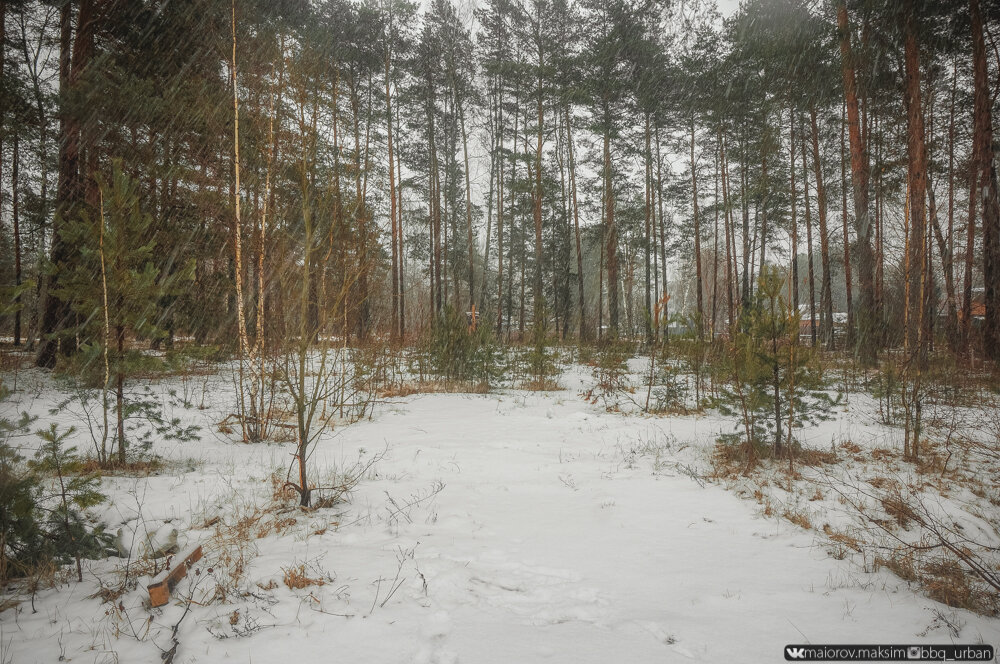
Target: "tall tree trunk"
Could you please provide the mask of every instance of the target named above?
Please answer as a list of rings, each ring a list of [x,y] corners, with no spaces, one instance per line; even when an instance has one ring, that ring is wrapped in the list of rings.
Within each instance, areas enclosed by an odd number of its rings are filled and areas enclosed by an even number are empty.
[[[695,147],[696,129],[693,115],[690,120],[690,157],[692,184],[692,195],[696,276],[696,287],[697,335],[699,340],[703,339],[703,322],[704,316],[702,259],[701,252],[701,234],[698,204],[697,171],[697,166],[695,154]]]
[[[535,266],[533,294],[534,306],[534,326],[538,329],[545,330],[546,326],[544,319],[543,268],[542,213],[542,160],[544,123],[542,70],[544,63],[540,37],[538,43],[538,53],[539,63],[537,91],[537,125],[533,191],[533,209],[535,244]],[[540,24],[536,23],[536,29],[540,30]]]
[[[80,173],[81,129],[80,108],[69,110],[61,105],[60,113],[59,144],[60,148],[56,208],[52,226],[50,257],[53,265],[62,266],[75,259],[74,248],[68,245],[63,238],[63,225],[77,214],[77,206],[82,202],[84,194]],[[60,45],[59,96],[63,104],[77,87],[90,59],[95,25],[94,0],[80,0],[76,39],[72,34],[72,3],[65,2],[60,10]],[[47,286],[43,288],[44,302],[39,330],[41,339],[36,359],[36,366],[50,368],[55,365],[57,349],[61,348],[64,353],[71,353],[76,346],[72,339],[58,339],[58,334],[69,325],[72,314],[69,304],[57,295],[60,268],[47,277]]]
[[[963,293],[961,319],[961,340],[965,353],[969,352],[972,340],[972,329],[971,325],[972,311],[972,278],[975,259],[975,219],[977,208],[977,191],[979,183],[979,169],[975,167],[971,169],[970,178],[965,257],[963,281]],[[973,163],[977,158],[974,153]]]
[[[842,106],[840,151],[842,206],[842,221],[845,281],[847,317],[847,334],[846,343],[848,348],[853,348],[855,343],[855,327],[853,303],[850,240],[848,229],[848,221],[846,161],[846,106]]]
[[[715,154],[714,187],[713,205],[714,209],[713,234],[713,250],[711,309],[710,320],[710,339],[714,340],[716,330],[719,266],[719,250],[718,243],[720,196],[719,186],[721,163],[721,128],[717,138]]]
[[[126,464],[126,441],[124,417],[125,408],[124,397],[124,375],[123,366],[124,360],[125,328],[119,324],[116,328],[117,363],[116,370],[116,401],[117,436],[119,464]]]
[[[816,308],[814,262],[814,247],[812,238],[811,211],[809,196],[808,171],[808,162],[806,148],[806,136],[803,130],[801,146],[803,163],[803,191],[807,240],[807,254],[810,320],[810,334],[812,346],[816,346],[818,341],[816,319]]]
[[[502,333],[504,316],[503,299],[504,273],[504,254],[503,250],[504,230],[504,178],[505,174],[503,154],[503,136],[502,109],[497,112],[501,119],[498,123],[498,154],[497,177],[498,181],[497,192],[497,242],[498,246],[497,255],[497,323],[496,327],[498,335]]]
[[[566,123],[570,185],[572,204],[577,267],[577,278],[579,313],[580,317],[579,337],[581,341],[592,339],[586,317],[586,304],[584,286],[583,257],[579,219],[579,208],[577,194],[577,176],[573,148],[572,125],[570,112],[568,104],[564,109]]]
[[[471,191],[471,184],[469,168],[468,141],[465,125],[465,111],[464,104],[459,104],[459,113],[461,128],[464,163],[465,185],[468,264],[469,273],[468,277],[469,297],[470,309],[475,306],[475,283],[474,266],[475,248],[474,244],[472,210]]]
[[[750,235],[748,163],[746,156],[747,151],[745,137],[740,141],[740,195],[742,206],[742,288],[741,309],[749,309],[752,292],[752,285],[750,281],[751,268],[750,263],[751,256]]]
[[[599,273],[598,306],[597,335],[598,342],[603,340],[604,317],[604,301],[603,303],[604,287],[605,255],[606,242],[600,242],[599,259]],[[605,206],[602,199],[602,210],[607,210]],[[602,219],[602,226],[605,225]],[[602,217],[605,215],[602,211]]]
[[[618,242],[614,214],[614,199],[611,162],[610,137],[609,130],[605,128],[603,139],[603,146],[606,214],[606,243],[608,282],[608,299],[610,332],[613,338],[617,338],[619,333],[619,277],[617,247]],[[605,109],[605,118],[606,124],[610,119],[610,113]]]
[[[738,287],[738,279],[734,269],[736,257],[735,252],[735,241],[729,192],[729,180],[726,136],[720,130],[722,173],[723,219],[725,233],[726,255],[726,267],[727,331],[731,340],[735,333],[735,293]]]
[[[925,264],[926,228],[927,160],[921,93],[919,54],[913,5],[909,0],[905,4],[903,21],[906,87],[905,92],[905,107],[907,114],[907,140],[910,222],[908,266],[908,299],[906,304],[908,313],[906,335],[907,344],[919,359],[921,366],[926,362],[926,345],[924,300],[925,296],[924,282],[926,277]]]
[[[496,328],[498,336],[502,333],[503,323],[503,280],[504,254],[503,250],[504,228],[504,178],[505,174],[504,163],[503,110],[502,81],[497,82],[497,177],[498,182],[497,191],[497,242],[498,246],[497,265],[497,324]]]
[[[483,315],[485,315],[485,305],[487,301],[487,275],[490,262],[490,251],[491,247],[494,207],[494,196],[496,192],[498,151],[497,137],[498,129],[496,122],[496,116],[491,102],[488,112],[489,122],[487,128],[490,137],[489,156],[490,161],[488,190],[486,200],[486,229],[483,262],[483,277],[480,283],[480,289],[479,300]]]
[[[958,353],[959,347],[957,312],[957,301],[954,268],[954,215],[955,209],[954,154],[955,132],[955,116],[957,89],[957,60],[953,65],[953,73],[949,119],[948,142],[948,229],[946,243],[939,243],[939,248],[942,252],[942,264],[945,274],[947,294],[947,311],[946,334],[950,350],[954,353]]]
[[[240,167],[239,106],[236,52],[237,48],[236,17],[235,0],[231,1],[231,26],[232,30],[231,57],[231,81],[233,96],[233,208],[232,235],[234,251],[234,270],[235,292],[238,332],[239,364],[240,418],[244,442],[249,441],[246,417],[247,412],[244,400],[244,363],[247,357],[249,348],[245,317],[242,287],[243,266],[242,261],[242,237]],[[303,269],[308,270],[309,266],[305,265]]]
[[[398,255],[399,289],[398,301],[399,305],[399,316],[400,340],[404,341],[406,337],[406,309],[405,304],[406,300],[405,273],[405,237],[403,225],[403,190],[401,152],[397,149],[396,156],[396,172],[400,177],[397,189],[397,226],[399,251]],[[401,135],[400,130],[399,109],[397,104],[395,117],[396,127],[395,133],[397,137]]]
[[[11,179],[12,199],[12,214],[15,269],[15,287],[17,291],[14,303],[15,309],[14,318],[13,339],[15,347],[21,344],[21,329],[22,315],[21,308],[22,296],[20,292],[20,287],[22,283],[22,266],[19,213],[19,150],[19,137],[16,132],[13,137]],[[0,11],[0,19],[4,13]]]
[[[979,173],[979,192],[983,233],[983,275],[985,290],[985,318],[983,343],[984,353],[993,360],[1000,359],[1000,204],[996,171],[994,162],[991,108],[992,102],[988,89],[987,70],[982,18],[979,0],[970,0],[972,39],[973,45],[974,99],[974,140],[976,145],[977,169]]]
[[[653,239],[652,219],[653,215],[652,158],[651,150],[650,121],[649,115],[647,112],[644,117],[644,137],[645,141],[644,162],[644,205],[645,223],[644,246],[645,275],[644,284],[644,304],[645,310],[644,321],[647,343],[652,344],[654,340],[654,330],[652,324],[653,313],[651,291],[651,247]]]
[[[363,151],[360,130],[360,96],[356,71],[348,77],[355,150],[354,160],[355,172],[355,200],[353,208],[353,216],[357,233],[356,249],[357,253],[356,268],[357,272],[354,282],[354,304],[357,308],[357,337],[359,341],[366,340],[370,325],[370,307],[368,287],[368,276],[370,269],[368,214],[366,202],[367,186],[367,137]],[[318,302],[313,298],[310,303],[311,316],[315,324],[314,329],[318,329],[319,315]],[[370,123],[367,123],[366,132],[370,129]]]
[[[434,182],[432,204],[433,208],[432,221],[434,238],[433,243],[434,280],[435,296],[435,315],[439,315],[443,310],[445,304],[444,279],[442,272],[445,266],[442,257],[442,214],[441,210],[442,198],[446,198],[447,192],[442,197],[440,177],[440,168],[438,162],[436,139],[434,132],[434,116],[432,111],[431,118],[431,177]]]
[[[860,287],[858,326],[859,335],[857,348],[859,358],[865,366],[874,366],[881,339],[875,315],[874,260],[871,238],[871,222],[869,208],[869,172],[867,150],[861,133],[854,59],[851,46],[851,34],[845,0],[838,0],[837,15],[842,67],[842,74],[847,108],[857,244],[858,272]]]
[[[399,257],[401,252],[396,194],[395,187],[395,173],[393,135],[393,120],[391,87],[392,81],[390,72],[392,56],[391,47],[394,41],[392,2],[389,2],[388,27],[385,41],[384,60],[385,82],[386,117],[390,211],[391,255],[391,340],[396,343],[401,342],[401,334],[399,304],[401,284],[399,272]]]
[[[0,0],[0,78],[5,70],[6,40],[6,4],[5,0]],[[18,222],[15,215],[13,220],[15,252],[15,289],[20,285],[20,248],[18,230]],[[0,182],[2,182],[2,166],[3,144],[5,136],[5,125],[7,100],[4,96],[0,101]],[[19,307],[21,299],[19,294],[15,298],[14,346],[20,345],[20,314]],[[13,200],[16,201],[16,176],[12,175],[12,186]],[[17,151],[15,147],[14,151],[12,171],[16,172]],[[0,205],[0,228],[2,228],[2,205]],[[17,138],[16,130],[14,141],[16,145]]]
[[[755,234],[758,227],[760,234],[760,258],[758,272],[759,278],[764,275],[766,260],[766,253],[768,234],[768,214],[769,192],[768,157],[768,153],[765,142],[762,146],[761,155],[761,194],[759,206],[760,214],[760,223],[755,225]]]
[[[660,149],[659,125],[654,123],[654,138],[656,150],[656,185],[658,222],[662,276],[662,295],[658,293],[658,301],[664,302],[664,310],[660,313],[665,319],[666,313],[667,292],[666,249],[666,236],[662,189],[662,157]],[[666,338],[666,330],[663,337]]]
[[[791,274],[791,299],[793,310],[797,312],[799,307],[798,258],[798,250],[799,246],[797,216],[796,167],[796,151],[795,128],[794,109],[790,107],[789,112],[790,177],[791,211],[790,225],[791,229],[791,264],[790,268]]]
[[[829,252],[829,237],[826,213],[827,212],[826,195],[822,173],[822,163],[819,149],[817,115],[814,105],[810,110],[814,173],[816,184],[820,239],[822,276],[820,303],[821,307],[820,328],[821,336],[828,349],[833,349],[834,339],[832,298],[832,279]]]

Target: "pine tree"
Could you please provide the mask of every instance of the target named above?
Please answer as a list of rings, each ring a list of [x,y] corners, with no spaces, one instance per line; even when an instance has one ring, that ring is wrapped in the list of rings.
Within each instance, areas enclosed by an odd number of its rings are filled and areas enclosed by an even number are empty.
[[[157,246],[153,235],[152,216],[143,210],[143,203],[138,183],[126,174],[120,161],[115,161],[109,178],[98,175],[101,199],[96,215],[83,211],[77,219],[64,222],[64,238],[79,250],[78,257],[71,263],[60,263],[54,266],[61,286],[54,294],[68,304],[81,322],[69,332],[86,340],[88,351],[83,359],[84,367],[94,375],[103,373],[105,389],[112,378],[115,392],[116,435],[118,463],[125,464],[127,446],[125,424],[127,406],[124,393],[124,384],[127,377],[149,363],[142,354],[128,349],[129,335],[150,338],[163,335],[164,331],[156,326],[156,311],[162,298],[179,290],[193,275],[193,263],[171,275],[164,275],[155,262]]]

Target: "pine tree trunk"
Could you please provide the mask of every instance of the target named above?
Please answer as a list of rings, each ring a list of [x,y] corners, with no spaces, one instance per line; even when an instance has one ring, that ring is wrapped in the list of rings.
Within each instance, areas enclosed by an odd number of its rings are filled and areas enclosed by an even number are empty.
[[[59,144],[60,148],[56,208],[56,213],[53,219],[50,254],[52,265],[63,265],[74,260],[77,252],[63,240],[63,225],[76,214],[76,208],[83,200],[84,192],[80,175],[81,129],[79,109],[69,110],[60,108]],[[68,99],[89,64],[95,27],[94,0],[80,0],[76,39],[72,35],[72,3],[65,2],[60,9],[60,52],[59,95],[61,99]],[[68,304],[54,294],[59,287],[59,271],[48,276],[43,291],[44,302],[40,324],[40,344],[36,359],[36,366],[51,368],[55,366],[57,350],[61,349],[64,354],[73,353],[76,343],[70,338],[60,339],[56,336],[69,325],[73,314]]]
[[[662,189],[662,159],[660,148],[659,125],[654,123],[654,138],[656,150],[656,182],[658,223],[662,277],[662,295],[658,294],[658,301],[666,302],[667,291],[666,248],[666,236]],[[660,314],[665,319],[666,308],[664,303],[664,309]],[[667,330],[664,330],[664,339],[667,335]]]
[[[644,323],[647,343],[652,344],[654,340],[654,332],[652,324],[653,313],[651,291],[651,258],[653,202],[652,197],[652,163],[649,113],[645,113],[645,119],[644,129],[645,148],[644,157],[644,206],[645,222],[644,245],[645,276],[644,283],[644,304],[645,308]]]
[[[848,348],[853,348],[855,343],[855,327],[852,286],[852,275],[850,241],[848,229],[848,217],[846,159],[846,106],[842,106],[840,150],[842,205],[842,223],[843,237],[845,282],[847,317],[847,333],[846,344]]]
[[[983,22],[979,0],[970,0],[971,22],[973,50],[974,94],[974,131],[975,151],[983,234],[983,277],[985,289],[985,320],[983,334],[983,347],[985,355],[994,360],[1000,359],[1000,205],[996,171],[994,163],[991,108],[991,99],[988,87],[985,45],[983,35]]]
[[[815,284],[812,231],[811,220],[811,209],[809,197],[808,164],[806,148],[806,138],[803,130],[801,145],[803,164],[803,191],[807,240],[807,254],[809,297],[810,327],[811,344],[815,347],[818,341],[816,319],[816,309]]]
[[[22,297],[20,291],[22,280],[22,262],[21,251],[19,210],[19,163],[20,159],[19,150],[19,137],[16,132],[13,137],[11,179],[12,197],[12,213],[15,271],[15,287],[17,291],[14,303],[15,308],[13,334],[14,345],[19,346],[21,342],[21,328],[22,316],[21,307]],[[0,20],[3,16],[3,12],[0,8]],[[0,44],[4,43],[0,38]]]
[[[244,400],[245,388],[244,363],[248,356],[249,347],[247,334],[242,287],[243,272],[242,253],[242,237],[240,167],[239,106],[236,52],[237,48],[236,19],[235,0],[231,1],[232,50],[231,55],[231,81],[233,97],[233,204],[234,214],[232,224],[232,232],[234,255],[235,302],[237,315],[239,359],[239,388],[240,419],[243,442],[249,440],[247,426],[247,408]],[[308,270],[308,265],[303,268]]]
[[[124,347],[125,343],[125,328],[119,324],[116,328],[117,363],[116,370],[116,407],[118,451],[119,463],[124,466],[126,462],[126,443],[124,417],[124,375],[125,353]]]
[[[469,168],[468,142],[465,125],[465,110],[464,105],[460,105],[459,113],[461,128],[464,162],[465,180],[467,238],[468,262],[469,273],[468,278],[470,308],[475,306],[475,289],[474,262],[475,250],[473,232],[472,205],[471,196],[471,184]]]
[[[690,121],[690,159],[692,183],[692,195],[696,276],[696,287],[697,335],[699,340],[703,339],[703,324],[704,314],[702,260],[701,251],[701,234],[698,205],[697,168],[695,153],[695,143],[696,133],[693,115]]]
[[[504,231],[504,179],[505,175],[504,162],[503,111],[502,80],[497,83],[497,163],[498,183],[497,192],[498,196],[497,209],[497,241],[498,245],[497,268],[497,324],[496,329],[498,336],[502,333],[504,317],[503,313],[504,257],[503,247]]]
[[[741,309],[744,310],[750,307],[752,291],[750,280],[751,269],[750,264],[751,253],[750,240],[750,232],[748,166],[746,158],[746,142],[744,136],[740,143],[740,199],[742,203],[742,286]]]
[[[768,225],[769,182],[768,171],[768,154],[767,149],[762,147],[761,154],[761,196],[759,206],[759,215],[760,223],[755,225],[755,233],[759,227],[760,237],[760,259],[758,269],[759,278],[762,278],[765,272],[767,239],[769,230]]]
[[[820,151],[819,150],[817,116],[815,107],[811,107],[810,115],[813,155],[814,175],[816,180],[817,204],[819,223],[822,274],[820,304],[821,308],[820,325],[820,334],[828,349],[833,350],[834,340],[832,298],[832,284],[831,267],[829,253],[829,238],[827,220],[826,192],[823,182]]]
[[[486,275],[489,270],[494,208],[494,196],[496,192],[498,147],[496,139],[498,131],[495,114],[491,105],[488,109],[489,124],[487,130],[490,136],[489,157],[490,164],[489,173],[489,182],[486,200],[487,211],[486,216],[486,229],[483,262],[483,277],[480,283],[480,292],[479,296],[480,308],[484,316],[486,311],[485,307],[487,300],[487,282]]]
[[[401,339],[399,300],[401,285],[399,270],[399,258],[402,248],[399,241],[397,201],[395,187],[395,172],[393,134],[393,122],[391,84],[391,62],[392,56],[391,45],[394,41],[393,28],[392,1],[389,6],[388,26],[384,56],[387,142],[390,209],[391,259],[391,330],[390,339],[395,343],[399,343]]]
[[[905,60],[905,107],[907,114],[907,140],[910,222],[908,263],[910,267],[908,277],[909,290],[907,303],[908,323],[905,333],[908,345],[918,358],[921,365],[926,364],[926,346],[924,300],[926,231],[927,161],[921,93],[919,53],[912,2],[906,1],[903,22]]]
[[[790,107],[789,111],[790,175],[791,217],[790,221],[791,231],[791,276],[792,288],[791,299],[793,310],[797,312],[799,307],[798,258],[798,250],[799,246],[797,216],[796,167],[796,148],[795,131],[794,110]]]
[[[614,199],[611,164],[610,137],[609,131],[605,129],[603,139],[606,217],[606,232],[608,287],[609,326],[612,337],[617,339],[619,332],[619,277],[617,247],[617,229],[614,218]],[[609,112],[605,108],[605,119],[609,120]]]
[[[959,352],[959,346],[957,312],[957,299],[954,269],[954,222],[955,200],[954,160],[956,95],[957,91],[957,60],[953,66],[953,73],[949,121],[948,144],[948,228],[947,237],[942,249],[942,262],[945,273],[947,294],[947,314],[946,333],[950,350],[954,353]]]
[[[535,244],[535,263],[534,286],[532,295],[534,302],[534,325],[536,329],[546,329],[546,324],[544,320],[543,267],[542,210],[542,158],[544,121],[543,98],[543,82],[541,74],[544,63],[540,37],[538,43],[539,71],[537,93],[537,124],[533,195],[533,209]]]
[[[965,258],[963,280],[963,294],[961,318],[961,342],[965,353],[969,353],[972,341],[971,315],[972,296],[972,277],[975,260],[975,219],[977,208],[977,200],[976,193],[979,181],[979,168],[973,168],[970,176]],[[977,157],[974,150],[973,163],[976,163]]]
[[[577,267],[577,280],[579,312],[580,319],[579,328],[579,340],[585,341],[591,338],[586,316],[586,304],[584,286],[583,257],[579,219],[579,208],[577,194],[577,176],[573,148],[572,125],[570,112],[568,104],[564,109],[567,134],[567,138],[570,185],[572,204]]]
[[[869,178],[867,150],[861,133],[854,59],[850,42],[851,36],[845,0],[839,0],[837,7],[837,15],[842,65],[843,82],[847,107],[856,233],[856,241],[860,291],[858,325],[858,357],[865,366],[874,366],[882,338],[875,315],[874,259],[871,238],[871,221],[869,207]]]
[[[719,261],[718,233],[719,229],[719,209],[720,197],[719,186],[721,162],[721,129],[716,142],[714,178],[714,194],[713,198],[714,206],[713,239],[712,292],[711,296],[710,339],[714,340],[716,331],[717,313],[718,285],[719,269],[718,265]]]
[[[729,182],[728,163],[726,150],[727,144],[725,135],[720,131],[722,173],[723,219],[726,249],[726,271],[727,331],[730,339],[734,339],[735,329],[735,293],[737,289],[737,279],[734,269],[735,259],[735,241],[732,223],[731,205],[729,198]]]

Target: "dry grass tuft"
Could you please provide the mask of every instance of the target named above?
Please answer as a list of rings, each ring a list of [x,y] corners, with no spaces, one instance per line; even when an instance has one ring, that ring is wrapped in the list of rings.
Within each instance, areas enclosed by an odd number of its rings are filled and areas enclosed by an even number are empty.
[[[861,552],[862,548],[860,540],[852,535],[834,530],[829,524],[824,524],[823,529],[824,534],[832,541],[842,545],[856,552]]]
[[[529,380],[521,384],[520,388],[530,391],[557,391],[565,389],[555,379],[546,377]]]
[[[154,458],[132,461],[120,462],[111,458],[103,464],[94,458],[88,457],[83,462],[81,473],[98,473],[105,475],[125,476],[129,477],[154,475],[162,471],[166,466],[162,459]]]
[[[282,568],[283,572],[283,581],[285,585],[291,589],[302,589],[311,586],[323,586],[327,582],[323,579],[309,577],[306,573],[306,569],[305,564],[286,568]]]
[[[888,515],[892,517],[898,525],[904,529],[908,529],[911,523],[915,520],[916,516],[913,510],[899,494],[891,494],[882,497],[880,500],[881,505]]]
[[[807,513],[804,511],[798,511],[788,510],[782,515],[792,523],[806,530],[812,530],[812,524]]]
[[[907,582],[915,582],[921,580],[917,570],[912,551],[901,551],[897,549],[886,558],[878,556],[875,559],[875,569],[885,567],[891,571],[897,576]]]
[[[489,383],[451,380],[440,380],[415,383],[404,383],[382,389],[378,394],[381,398],[400,398],[416,394],[429,393],[454,393],[485,394],[490,391]]]

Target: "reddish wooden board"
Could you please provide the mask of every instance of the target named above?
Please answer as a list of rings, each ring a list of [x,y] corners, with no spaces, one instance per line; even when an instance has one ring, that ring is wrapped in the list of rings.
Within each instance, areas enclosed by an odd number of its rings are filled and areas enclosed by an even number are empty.
[[[186,577],[188,569],[203,556],[201,545],[196,545],[168,558],[168,567],[157,575],[147,587],[152,607],[158,607],[167,604],[171,593],[181,579]],[[176,560],[176,564],[170,564]]]

